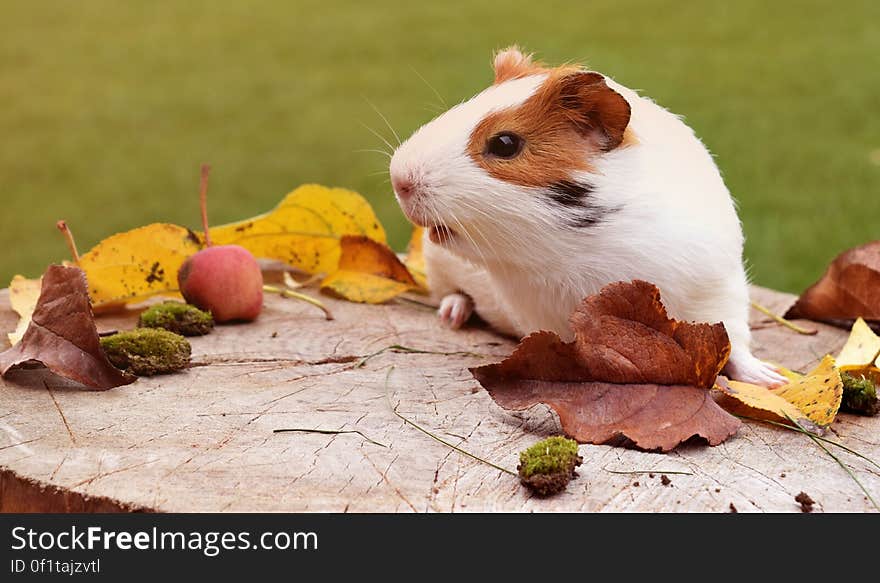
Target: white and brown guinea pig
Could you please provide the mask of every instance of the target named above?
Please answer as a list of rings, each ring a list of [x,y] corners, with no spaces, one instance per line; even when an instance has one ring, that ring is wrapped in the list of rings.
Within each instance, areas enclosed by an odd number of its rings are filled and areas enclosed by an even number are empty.
[[[411,221],[426,228],[425,253],[429,286],[440,302],[439,315],[444,323],[458,328],[475,312],[497,329],[520,337],[537,330],[552,330],[567,340],[573,338],[567,318],[578,303],[610,282],[644,279],[657,285],[670,315],[679,320],[724,323],[733,346],[725,374],[740,380],[772,386],[785,382],[776,370],[751,355],[747,279],[742,261],[743,237],[733,200],[708,150],[679,117],[602,74],[571,66],[548,68],[513,47],[497,53],[494,60],[495,84],[420,128],[395,151],[390,166],[392,184],[401,207]]]

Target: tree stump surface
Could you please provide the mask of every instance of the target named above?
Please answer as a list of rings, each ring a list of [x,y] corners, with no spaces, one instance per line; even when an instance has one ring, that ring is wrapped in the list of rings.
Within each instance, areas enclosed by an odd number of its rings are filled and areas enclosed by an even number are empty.
[[[556,415],[543,405],[514,414],[500,409],[470,375],[467,368],[497,361],[509,354],[515,343],[476,325],[457,332],[439,327],[432,310],[406,301],[370,306],[325,299],[337,319],[328,322],[313,306],[269,295],[257,323],[219,327],[208,336],[191,339],[194,365],[183,373],[139,379],[134,384],[102,392],[86,391],[41,369],[21,369],[0,380],[0,511],[319,512],[473,512],[478,511],[711,512],[800,512],[795,496],[804,491],[815,501],[814,512],[872,512],[873,506],[848,474],[805,435],[747,420],[737,435],[717,447],[688,442],[667,455],[609,446],[581,445],[583,464],[564,494],[542,499],[532,496],[515,478],[442,445],[394,415],[392,408],[445,440],[515,472],[519,452],[540,439],[561,432]],[[809,370],[826,353],[837,354],[848,333],[819,323],[817,336],[804,336],[779,326],[753,309],[755,355],[801,371]],[[880,459],[879,419],[840,413],[828,436],[874,459]],[[870,493],[880,500],[880,472],[869,463],[837,449]],[[753,299],[782,314],[795,297],[754,286]],[[0,293],[0,332],[12,331],[16,321],[5,290]],[[133,328],[135,315],[98,318],[100,330]],[[352,431],[338,434],[273,432],[289,428]],[[456,355],[393,352],[392,345]]]

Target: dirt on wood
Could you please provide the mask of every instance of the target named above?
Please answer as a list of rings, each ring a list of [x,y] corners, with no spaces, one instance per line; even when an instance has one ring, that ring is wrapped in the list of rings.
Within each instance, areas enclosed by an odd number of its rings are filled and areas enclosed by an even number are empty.
[[[806,513],[811,513],[813,509],[814,501],[809,495],[804,492],[800,492],[796,497],[795,495],[795,501],[799,503],[800,505],[801,512]]]

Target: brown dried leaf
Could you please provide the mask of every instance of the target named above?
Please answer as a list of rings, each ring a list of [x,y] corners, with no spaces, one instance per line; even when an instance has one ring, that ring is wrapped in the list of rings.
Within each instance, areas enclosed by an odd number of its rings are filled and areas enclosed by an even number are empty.
[[[552,332],[540,331],[525,338],[510,357],[499,363],[471,369],[472,373],[502,408],[520,411],[539,403],[547,404],[557,412],[566,435],[581,442],[604,443],[619,436],[626,436],[640,448],[667,451],[694,436],[702,437],[711,445],[716,445],[736,433],[741,423],[716,405],[708,390],[728,358],[730,347],[723,325],[681,323],[668,318],[656,287],[644,281],[607,285],[600,293],[585,299],[572,315],[571,321],[576,341],[567,344]]]
[[[29,326],[20,342],[0,355],[0,374],[4,375],[14,367],[29,361],[38,361],[57,374],[98,390],[104,390],[134,382],[138,378],[120,371],[111,364],[101,348],[88,295],[85,275],[81,268],[51,265],[44,274],[41,293]]]
[[[707,390],[689,386],[645,384],[620,384],[589,382],[553,382],[530,380],[499,380],[486,371],[473,372],[499,406],[509,410],[523,410],[542,402],[557,411],[564,433],[579,442],[602,444],[624,435],[641,449],[668,451],[690,438],[696,436],[703,438],[711,445],[717,445],[736,433],[741,423],[718,406]]]
[[[834,259],[820,280],[808,288],[786,314],[785,318],[805,318],[848,327],[860,316],[873,327],[880,329],[880,239],[846,251]]]
[[[687,385],[710,389],[729,356],[730,346],[725,327],[720,323],[712,324],[679,322],[669,318],[660,298],[660,291],[652,284],[637,280],[630,283],[619,282],[608,285],[597,294],[586,298],[570,317],[570,322],[576,338],[575,345],[581,364],[588,370],[589,378],[583,379],[615,383],[654,383],[662,385]]]

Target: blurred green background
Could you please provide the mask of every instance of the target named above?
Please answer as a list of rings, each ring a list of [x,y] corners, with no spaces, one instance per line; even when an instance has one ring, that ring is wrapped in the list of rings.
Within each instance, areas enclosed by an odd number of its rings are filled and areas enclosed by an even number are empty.
[[[756,283],[796,292],[814,280],[837,252],[880,235],[880,1],[707,2],[628,0],[577,2],[518,1],[493,2],[193,1],[124,2],[104,0],[19,2],[0,0],[0,287],[16,272],[37,277],[49,261],[66,258],[67,251],[53,224],[67,218],[83,252],[107,235],[158,220],[197,227],[198,163],[212,162],[211,221],[218,224],[265,212],[295,186],[309,181],[355,189],[370,198],[397,249],[404,247],[409,229],[389,190],[384,156],[356,150],[386,147],[361,124],[393,137],[369,103],[384,113],[402,137],[433,117],[440,102],[422,77],[450,104],[467,98],[490,83],[489,57],[493,50],[517,42],[550,63],[579,60],[685,116],[714,154],[738,203],[747,238],[747,257]]]

